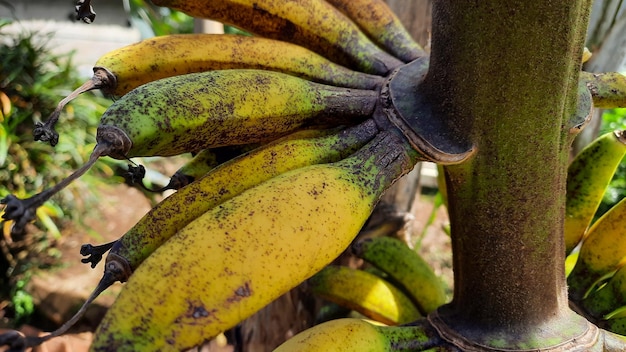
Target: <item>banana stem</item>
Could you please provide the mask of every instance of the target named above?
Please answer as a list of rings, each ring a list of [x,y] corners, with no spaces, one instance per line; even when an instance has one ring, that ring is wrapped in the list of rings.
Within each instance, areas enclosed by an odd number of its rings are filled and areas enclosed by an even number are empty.
[[[15,221],[11,231],[11,235],[18,235],[22,234],[27,223],[34,219],[36,215],[36,209],[42,205],[54,195],[63,189],[76,179],[81,176],[93,166],[97,159],[110,149],[107,144],[97,144],[92,153],[88,161],[82,166],[69,176],[60,181],[58,184],[31,197],[24,199],[20,199],[13,195],[10,195],[0,200],[0,204],[5,204],[4,214],[2,215],[2,219]]]
[[[113,245],[119,240],[116,240],[111,242],[96,246],[90,244],[86,244],[82,245],[80,250],[80,254],[88,258],[82,258],[81,261],[83,263],[91,263],[91,267],[93,268],[101,261],[104,254],[113,247]]]
[[[61,111],[63,110],[65,106],[79,95],[88,91],[99,88],[96,80],[90,79],[84,83],[66,97],[60,101],[55,109],[44,123],[37,122],[33,131],[34,139],[50,143],[50,145],[55,146],[58,142],[59,134],[54,129],[55,126],[60,116]]]

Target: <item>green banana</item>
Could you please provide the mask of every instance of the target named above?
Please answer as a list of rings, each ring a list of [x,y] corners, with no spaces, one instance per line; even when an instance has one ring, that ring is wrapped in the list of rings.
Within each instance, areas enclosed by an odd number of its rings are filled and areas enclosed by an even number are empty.
[[[326,0],[332,5],[338,9],[357,24],[363,31],[367,35],[377,44],[404,62],[410,62],[421,56],[426,55],[421,47],[411,36],[397,17],[384,1],[380,0],[363,0],[359,1],[349,0]]]
[[[151,38],[108,52],[98,59],[94,66],[94,76],[61,101],[45,123],[37,125],[33,132],[35,140],[49,141],[54,146],[58,141],[58,133],[54,132],[54,127],[64,106],[80,94],[98,88],[108,95],[116,97],[122,96],[141,85],[163,78],[191,73],[228,69],[260,69],[285,73],[320,83],[343,87],[366,89],[373,89],[381,83],[384,78],[350,70],[337,64],[305,48],[289,43],[265,38],[223,34],[181,34],[179,35],[168,35]]]
[[[447,298],[443,284],[430,267],[417,253],[401,241],[395,238],[386,236],[380,237],[368,238],[355,242],[352,246],[353,253],[389,275],[389,281],[402,288],[417,306],[422,314],[428,314],[446,302]]]
[[[266,142],[307,126],[339,125],[357,122],[372,114],[378,98],[376,91],[351,89],[322,85],[281,73],[257,70],[222,70],[171,77],[145,84],[127,94],[117,101],[103,114],[98,131],[98,144],[105,145],[101,154],[121,159],[140,156],[168,156],[197,151],[211,147]]]
[[[362,319],[344,318],[329,321],[315,326],[297,334],[275,349],[274,352],[317,352],[321,351],[328,352],[403,352],[426,351],[441,344],[436,332],[430,327],[423,324],[400,326],[383,326],[372,324]]]
[[[572,301],[577,301],[589,295],[606,276],[611,274],[626,262],[626,239],[624,235],[624,228],[626,228],[626,200],[625,198],[608,211],[593,224],[581,246],[578,260],[568,278],[569,294]]]
[[[410,299],[400,290],[387,281],[369,272],[344,266],[331,265],[323,269],[308,280],[308,285],[313,293],[321,298],[356,311],[373,320],[389,325],[395,325],[407,323],[417,319],[422,316]]]
[[[309,166],[281,174],[213,208],[187,225],[150,255],[135,271],[98,327],[91,351],[154,351],[181,350],[195,346],[236,324],[326,266],[348,246],[369,216],[381,194],[399,177],[410,170],[420,157],[403,138],[393,132],[380,132],[377,137],[350,157],[334,163]]]
[[[568,167],[566,201],[566,211],[564,223],[564,229],[566,253],[569,254],[583,238],[596,212],[607,187],[616,169],[626,154],[626,140],[625,131],[617,131],[601,135],[578,154]]]
[[[281,73],[257,70],[222,70],[169,77],[140,86],[113,103],[104,113],[97,131],[97,143],[87,163],[56,185],[30,198],[21,200],[11,195],[1,200],[6,206],[3,218],[24,223],[32,220],[36,208],[85,172],[102,156],[124,159],[140,156],[170,156],[220,146],[267,142],[308,126],[355,124],[372,114],[378,98],[376,91],[342,88],[318,84]]]
[[[211,19],[240,28],[260,36],[298,44],[342,65],[378,75],[385,75],[395,68],[401,65],[401,61],[379,48],[360,30],[356,24],[324,0],[273,0],[260,2],[255,0],[152,0],[155,5],[164,6],[181,11],[193,17]]]

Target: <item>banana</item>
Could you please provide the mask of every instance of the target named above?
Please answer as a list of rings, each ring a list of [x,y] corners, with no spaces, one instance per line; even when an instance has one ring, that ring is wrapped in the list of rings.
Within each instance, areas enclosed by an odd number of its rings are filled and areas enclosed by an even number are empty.
[[[143,84],[164,78],[191,73],[228,69],[260,69],[285,73],[320,83],[344,87],[363,89],[372,89],[379,85],[384,78],[354,71],[336,64],[321,56],[303,47],[286,42],[257,37],[221,34],[180,34],[154,37],[109,52],[99,58],[95,64],[93,77],[60,102],[45,123],[37,125],[33,132],[36,140],[48,141],[54,146],[58,141],[58,133],[53,129],[63,108],[78,95],[94,89],[101,89],[107,96],[120,97]]]
[[[205,149],[199,152],[181,166],[171,177],[167,185],[152,191],[157,192],[163,192],[167,190],[177,190],[200,178],[217,166],[233,158],[261,146],[258,144],[253,144],[249,145],[245,145],[229,146]]]
[[[621,108],[626,107],[626,76],[617,72],[597,73],[583,72],[581,74],[581,78],[586,84],[592,95],[595,108]]]
[[[1,200],[6,206],[3,218],[20,222],[30,221],[34,215],[34,210],[55,194],[86,172],[102,155],[120,159],[141,156],[170,156],[220,146],[267,142],[308,126],[355,124],[371,115],[378,99],[376,91],[342,88],[319,84],[281,73],[258,70],[222,70],[169,77],[140,86],[113,103],[102,115],[96,138],[97,143],[87,163],[56,185],[30,198],[21,200],[12,195]]]
[[[104,145],[101,154],[120,159],[142,156],[170,156],[219,146],[247,144],[270,141],[307,126],[341,125],[347,123],[353,124],[371,115],[378,99],[377,91],[342,88],[319,84],[281,73],[258,70],[221,70],[170,77],[146,84],[133,90],[114,103],[102,116],[97,134],[97,143]]]
[[[421,46],[417,43],[407,31],[401,22],[384,1],[380,0],[364,0],[360,1],[348,0],[325,0],[338,9],[357,24],[362,30],[367,35],[377,44],[404,62],[410,62],[421,56],[426,55]]]
[[[262,145],[257,143],[255,144],[228,146],[206,149],[201,151],[176,171],[166,186],[156,191],[159,192],[169,189],[177,190],[203,176],[215,167],[239,155],[257,148]],[[335,130],[302,130],[284,137],[280,140],[310,138],[326,136],[339,131]]]
[[[343,318],[322,323],[297,334],[275,349],[274,352],[317,352],[321,351],[328,352],[406,352],[423,351],[441,344],[435,331],[431,328],[422,324],[402,326],[386,326],[376,325],[362,319],[348,318]]]
[[[152,0],[155,5],[164,6],[181,11],[193,17],[211,19],[240,28],[260,36],[293,43],[303,46],[339,64],[373,74],[384,75],[402,64],[400,60],[387,53],[374,44],[352,21],[324,0],[273,0],[260,2],[255,0]]]
[[[400,290],[387,281],[369,272],[344,266],[331,265],[326,267],[309,279],[308,283],[311,290],[318,297],[356,311],[373,320],[389,325],[395,325],[407,323],[417,319],[422,316],[410,299]]]
[[[626,198],[615,205],[594,223],[589,230],[588,235],[583,241],[578,260],[568,278],[569,294],[571,299],[576,301],[585,297],[609,274],[613,272],[626,263],[626,239],[623,234],[626,227]]]
[[[443,284],[430,267],[417,253],[401,241],[395,238],[386,236],[363,239],[354,243],[351,248],[354,254],[368,262],[389,275],[389,281],[402,288],[417,306],[422,314],[427,314],[444,304],[447,300]]]
[[[568,168],[566,199],[566,211],[564,223],[564,229],[566,252],[568,255],[583,238],[596,212],[607,187],[616,169],[626,154],[626,131],[616,131],[600,136],[580,152],[571,163]]]
[[[383,132],[353,155],[336,163],[314,165],[287,172],[258,185],[208,211],[182,229],[150,255],[133,273],[97,329],[91,351],[156,351],[181,350],[195,346],[235,325],[329,264],[349,245],[367,219],[381,195],[396,179],[410,170],[420,157],[401,136],[391,132]]]
[[[598,289],[589,293],[589,295],[582,300],[580,305],[584,308],[585,312],[596,319],[609,319],[617,309],[618,310],[626,305],[626,267],[621,266],[608,281],[605,285]]]

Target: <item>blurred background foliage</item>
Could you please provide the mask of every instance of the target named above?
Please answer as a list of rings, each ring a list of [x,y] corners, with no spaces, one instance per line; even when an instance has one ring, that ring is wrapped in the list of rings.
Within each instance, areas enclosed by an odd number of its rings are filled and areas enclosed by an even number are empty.
[[[3,20],[0,24],[0,117],[0,199],[11,193],[20,198],[27,198],[57,183],[82,164],[88,157],[95,145],[95,133],[101,115],[110,104],[110,100],[96,94],[84,95],[73,101],[63,112],[57,129],[61,135],[56,147],[33,140],[32,131],[35,123],[47,119],[60,100],[83,83],[84,77],[79,77],[72,64],[72,54],[54,56],[45,45],[51,34],[32,33],[25,30],[18,34],[7,34],[3,29],[11,21]],[[113,164],[101,161],[86,175],[38,209],[36,220],[22,236],[10,235],[11,222],[2,221],[2,236],[0,240],[0,298],[11,297],[15,315],[27,315],[32,306],[21,290],[30,269],[56,265],[59,254],[53,243],[60,238],[62,228],[71,222],[81,224],[82,215],[97,198],[97,184],[107,177],[113,175]]]

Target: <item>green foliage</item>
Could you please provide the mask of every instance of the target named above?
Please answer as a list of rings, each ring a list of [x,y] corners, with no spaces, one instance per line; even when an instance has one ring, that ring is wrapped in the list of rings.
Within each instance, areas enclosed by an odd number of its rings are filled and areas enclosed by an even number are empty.
[[[85,162],[95,145],[96,129],[101,115],[110,103],[108,99],[90,94],[78,98],[68,105],[62,114],[57,129],[60,135],[59,142],[55,147],[33,139],[32,130],[36,122],[47,119],[61,99],[83,83],[73,66],[70,55],[54,55],[44,46],[51,36],[27,32],[8,34],[4,27],[8,22],[0,25],[0,140],[0,199],[11,193],[20,198],[28,198],[57,183]],[[29,270],[39,267],[53,265],[57,260],[52,244],[61,234],[61,230],[67,221],[78,220],[88,207],[84,206],[96,201],[95,185],[99,182],[93,175],[113,174],[111,166],[101,161],[90,172],[37,210],[34,226],[29,227],[23,236],[9,236],[11,222],[2,222],[3,235],[0,239],[0,297],[10,297],[13,314],[17,317],[26,317],[32,310],[32,303],[19,287],[20,283]]]
[[[194,30],[194,22],[193,18],[181,12],[170,9],[166,7],[157,7],[150,2],[145,0],[130,0],[127,8],[132,24],[139,29],[143,37],[162,36],[160,35],[187,33],[192,33]]]
[[[622,161],[615,174],[605,194],[601,204],[596,214],[596,218],[600,216],[610,209],[614,205],[626,196],[626,163]],[[626,130],[626,108],[622,108],[618,109],[611,109],[604,112],[602,116],[603,122],[602,120],[601,130],[599,135],[612,131],[619,130]]]

